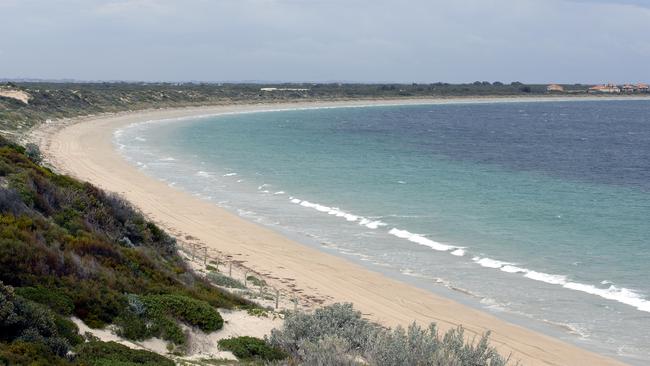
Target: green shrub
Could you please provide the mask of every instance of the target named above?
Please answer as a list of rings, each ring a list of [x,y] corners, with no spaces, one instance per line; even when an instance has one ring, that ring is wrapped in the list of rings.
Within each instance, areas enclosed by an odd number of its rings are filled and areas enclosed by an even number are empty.
[[[282,329],[272,331],[269,343],[288,352],[293,358],[305,364],[335,365],[356,365],[356,357],[362,357],[371,365],[413,365],[501,366],[506,365],[508,360],[499,355],[495,349],[489,345],[489,332],[482,336],[478,342],[466,342],[462,327],[450,330],[441,337],[434,324],[424,329],[413,323],[407,330],[400,327],[393,329],[385,329],[362,318],[360,313],[354,310],[351,304],[336,304],[315,310],[313,314],[293,313],[286,318]]]
[[[16,340],[40,344],[48,348],[51,353],[57,356],[64,356],[69,349],[70,344],[66,338],[59,333],[59,326],[62,326],[64,331],[74,331],[67,328],[68,325],[57,324],[56,314],[47,308],[41,305],[30,301],[16,295],[12,287],[3,285],[0,281],[0,341],[12,342]]]
[[[228,288],[245,289],[244,284],[238,280],[216,272],[212,272],[208,274],[208,279],[212,282],[218,286],[226,287]]]
[[[124,295],[113,289],[98,281],[80,281],[72,291],[75,308],[74,313],[87,324],[90,328],[102,328],[106,325],[111,323],[121,312],[126,306],[126,300]]]
[[[286,317],[282,329],[274,329],[271,334],[270,343],[286,351],[295,356],[300,356],[300,346],[306,342],[316,343],[325,336],[336,336],[347,341],[349,349],[362,349],[374,338],[378,328],[362,318],[361,313],[353,309],[352,304],[335,304],[317,309],[310,314],[300,312],[292,313]]]
[[[254,276],[251,275],[247,277],[247,281],[252,283],[254,286],[261,287],[266,286],[266,282],[265,281]]]
[[[76,324],[69,319],[60,315],[56,314],[54,316],[54,320],[58,333],[61,337],[65,338],[71,346],[76,346],[84,341],[83,337],[79,334],[79,330]]]
[[[176,320],[172,318],[164,316],[153,318],[148,325],[148,331],[150,332],[150,336],[160,337],[176,345],[185,345],[187,338],[186,334],[183,331]]]
[[[72,300],[66,295],[60,291],[38,286],[40,287],[20,287],[15,289],[16,293],[21,296],[32,301],[49,306],[53,310],[60,314],[68,316],[72,314],[74,307]]]
[[[217,310],[204,301],[198,300],[182,295],[151,295],[143,298],[143,302],[146,307],[146,312],[147,316],[154,319],[162,317],[169,316],[184,322],[191,326],[195,326],[206,332],[211,332],[221,329],[223,325],[223,319]]]
[[[0,365],[5,366],[27,365],[32,366],[71,366],[67,359],[58,356],[52,353],[48,347],[40,343],[27,342],[23,341],[16,341],[9,344],[0,343]]]
[[[158,335],[160,334],[154,334],[151,329],[152,325],[150,321],[145,317],[134,314],[126,310],[124,313],[115,319],[114,323],[117,327],[117,334],[120,336],[130,340],[141,341]]]
[[[218,268],[212,265],[208,264],[207,266],[206,264],[206,268],[208,271],[217,272],[218,272]]]
[[[279,349],[271,346],[262,339],[246,336],[224,339],[223,339],[218,342],[220,348],[230,351],[238,358],[243,360],[252,359],[258,359],[268,361],[282,360],[288,357],[286,353]]]
[[[164,357],[152,352],[141,350],[135,350],[114,342],[105,342],[91,341],[78,346],[76,360],[80,365],[97,366],[174,366],[174,362]]]
[[[159,337],[178,345],[184,345],[186,341],[186,335],[177,322],[181,321],[191,326],[195,326],[206,332],[210,332],[220,329],[223,325],[223,320],[217,310],[206,302],[185,296],[177,295],[152,295],[141,297],[134,295],[127,295],[129,307],[119,316],[115,319],[115,323],[118,327],[118,334],[128,339],[137,340],[142,340],[153,337]]]

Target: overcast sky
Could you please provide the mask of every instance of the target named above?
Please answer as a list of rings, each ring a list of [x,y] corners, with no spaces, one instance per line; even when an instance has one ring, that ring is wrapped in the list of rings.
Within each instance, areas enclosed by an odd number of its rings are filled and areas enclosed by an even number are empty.
[[[501,81],[586,83],[650,81],[650,0],[308,0],[0,0],[0,78],[71,78],[85,80],[199,81],[275,81],[444,82]]]

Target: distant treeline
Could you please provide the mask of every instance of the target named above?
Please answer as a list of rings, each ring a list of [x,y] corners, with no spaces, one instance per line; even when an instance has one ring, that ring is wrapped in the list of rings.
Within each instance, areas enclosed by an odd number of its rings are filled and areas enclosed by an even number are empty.
[[[546,86],[518,83],[478,82],[463,84],[434,83],[430,84],[340,84],[339,83],[267,84],[167,83],[129,83],[123,82],[103,83],[31,82],[8,82],[0,84],[0,90],[17,90],[27,93],[30,98],[28,104],[16,99],[0,95],[0,129],[6,134],[19,133],[45,120],[108,112],[157,108],[255,102],[282,102],[320,100],[338,100],[368,98],[414,98],[437,97],[482,96],[514,96],[547,94]],[[585,86],[565,86],[566,90],[586,90]]]

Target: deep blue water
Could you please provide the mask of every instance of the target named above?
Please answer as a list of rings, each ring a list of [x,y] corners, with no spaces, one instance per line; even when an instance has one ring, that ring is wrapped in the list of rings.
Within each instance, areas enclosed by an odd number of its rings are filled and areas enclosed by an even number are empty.
[[[126,156],[150,174],[235,211],[245,217],[296,235],[316,239],[322,246],[373,266],[432,285],[463,290],[478,307],[567,331],[565,339],[638,364],[650,362],[650,193],[650,101],[578,101],[572,102],[457,104],[304,110],[228,115],[174,123],[140,124],[124,130],[116,137]]]

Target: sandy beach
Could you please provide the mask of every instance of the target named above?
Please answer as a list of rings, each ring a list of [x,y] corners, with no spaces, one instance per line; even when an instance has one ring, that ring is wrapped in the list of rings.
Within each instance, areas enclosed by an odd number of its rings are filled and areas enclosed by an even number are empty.
[[[226,254],[282,286],[289,284],[296,293],[308,294],[326,303],[337,302],[351,302],[370,319],[388,326],[407,325],[414,321],[423,324],[435,322],[444,330],[463,324],[470,336],[479,335],[488,330],[492,331],[492,343],[504,355],[512,353],[512,360],[519,360],[526,365],[621,365],[618,361],[587,351],[553,338],[504,321],[494,316],[386,277],[343,259],[317,250],[293,241],[269,229],[247,221],[211,203],[192,196],[144,174],[121,157],[112,142],[114,130],[136,122],[225,113],[292,108],[307,108],[348,105],[425,103],[426,100],[397,101],[314,102],[298,104],[242,105],[147,111],[88,117],[42,125],[32,136],[40,145],[49,162],[58,170],[94,184],[108,191],[118,193],[131,202],[150,218],[179,237],[191,237],[214,250]]]

